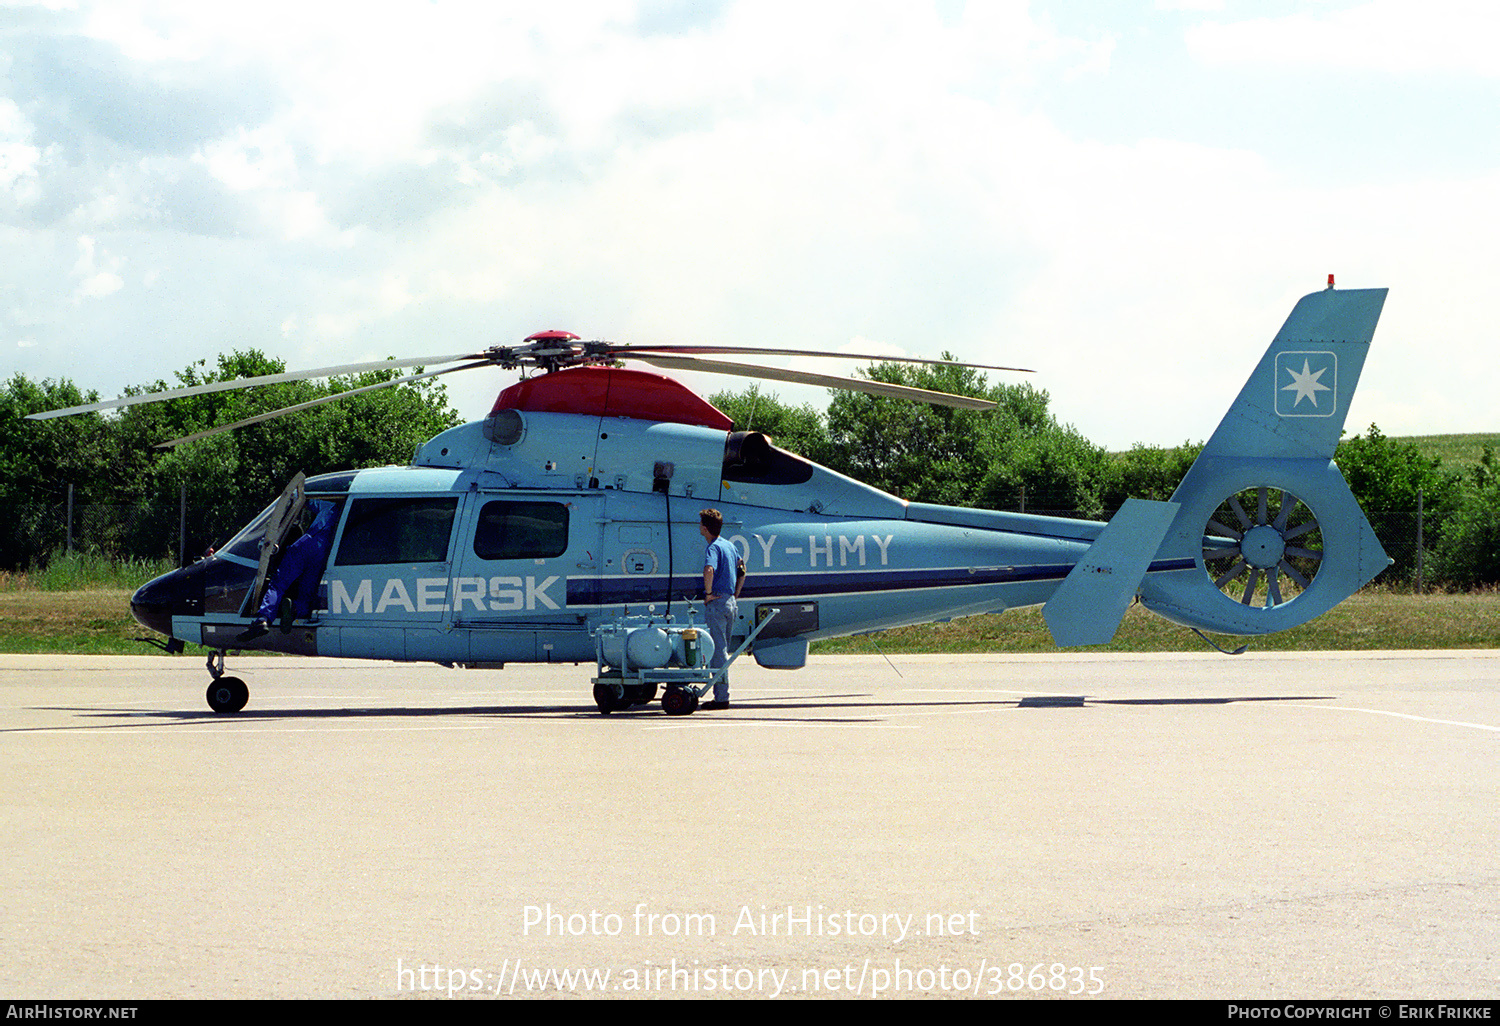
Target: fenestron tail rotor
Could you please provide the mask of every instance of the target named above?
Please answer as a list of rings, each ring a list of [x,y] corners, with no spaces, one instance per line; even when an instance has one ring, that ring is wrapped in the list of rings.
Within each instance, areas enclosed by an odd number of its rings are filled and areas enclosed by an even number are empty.
[[[1323,538],[1314,512],[1289,491],[1263,485],[1226,497],[1205,525],[1204,565],[1216,588],[1247,607],[1270,608],[1283,605],[1308,589],[1323,559]]]

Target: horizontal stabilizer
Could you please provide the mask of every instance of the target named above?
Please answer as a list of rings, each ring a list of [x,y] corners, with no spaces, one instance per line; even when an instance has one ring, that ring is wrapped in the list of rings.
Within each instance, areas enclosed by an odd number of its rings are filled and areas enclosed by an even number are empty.
[[[1129,499],[1081,558],[1043,608],[1043,615],[1056,644],[1064,647],[1107,643],[1112,639],[1161,542],[1177,514],[1177,503]]]

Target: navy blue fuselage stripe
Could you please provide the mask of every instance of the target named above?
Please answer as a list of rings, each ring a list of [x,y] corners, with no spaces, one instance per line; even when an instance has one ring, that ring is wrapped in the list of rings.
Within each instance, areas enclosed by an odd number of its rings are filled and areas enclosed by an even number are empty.
[[[746,579],[740,598],[793,595],[815,598],[819,596],[923,588],[961,587],[1064,579],[1073,568],[1072,562],[1011,567],[892,569],[873,571],[783,574],[751,573]],[[567,584],[567,605],[572,606],[609,605],[647,601],[666,601],[669,592],[674,598],[701,593],[702,576],[674,575],[669,584],[664,576],[603,578],[569,577]],[[1195,568],[1194,559],[1156,560],[1147,570],[1156,573]]]

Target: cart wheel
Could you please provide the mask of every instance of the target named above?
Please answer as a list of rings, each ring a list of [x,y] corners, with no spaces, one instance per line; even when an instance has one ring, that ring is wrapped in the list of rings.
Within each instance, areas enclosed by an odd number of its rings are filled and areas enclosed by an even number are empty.
[[[688,715],[695,711],[698,705],[698,697],[692,689],[679,685],[670,685],[663,695],[661,704],[664,713],[675,716]]]
[[[608,715],[614,711],[628,707],[629,702],[623,702],[617,697],[613,685],[601,682],[595,684],[593,688],[593,697],[601,714]]]
[[[222,676],[210,683],[206,695],[209,706],[217,713],[235,713],[244,708],[248,701],[249,694],[247,685],[240,679],[232,676]]]
[[[656,698],[658,686],[654,683],[626,685],[625,690],[626,697],[632,705],[647,705]]]

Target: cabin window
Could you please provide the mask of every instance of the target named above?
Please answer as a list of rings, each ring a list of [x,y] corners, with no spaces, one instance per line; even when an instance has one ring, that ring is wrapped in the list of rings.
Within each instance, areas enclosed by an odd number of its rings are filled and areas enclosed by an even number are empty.
[[[565,504],[551,502],[493,501],[485,504],[481,510],[473,544],[474,551],[481,559],[492,560],[553,557],[562,555],[567,550],[569,515]]]
[[[442,562],[447,560],[450,535],[457,504],[457,497],[437,498],[371,498],[354,500],[346,522],[335,565],[359,565]]]

